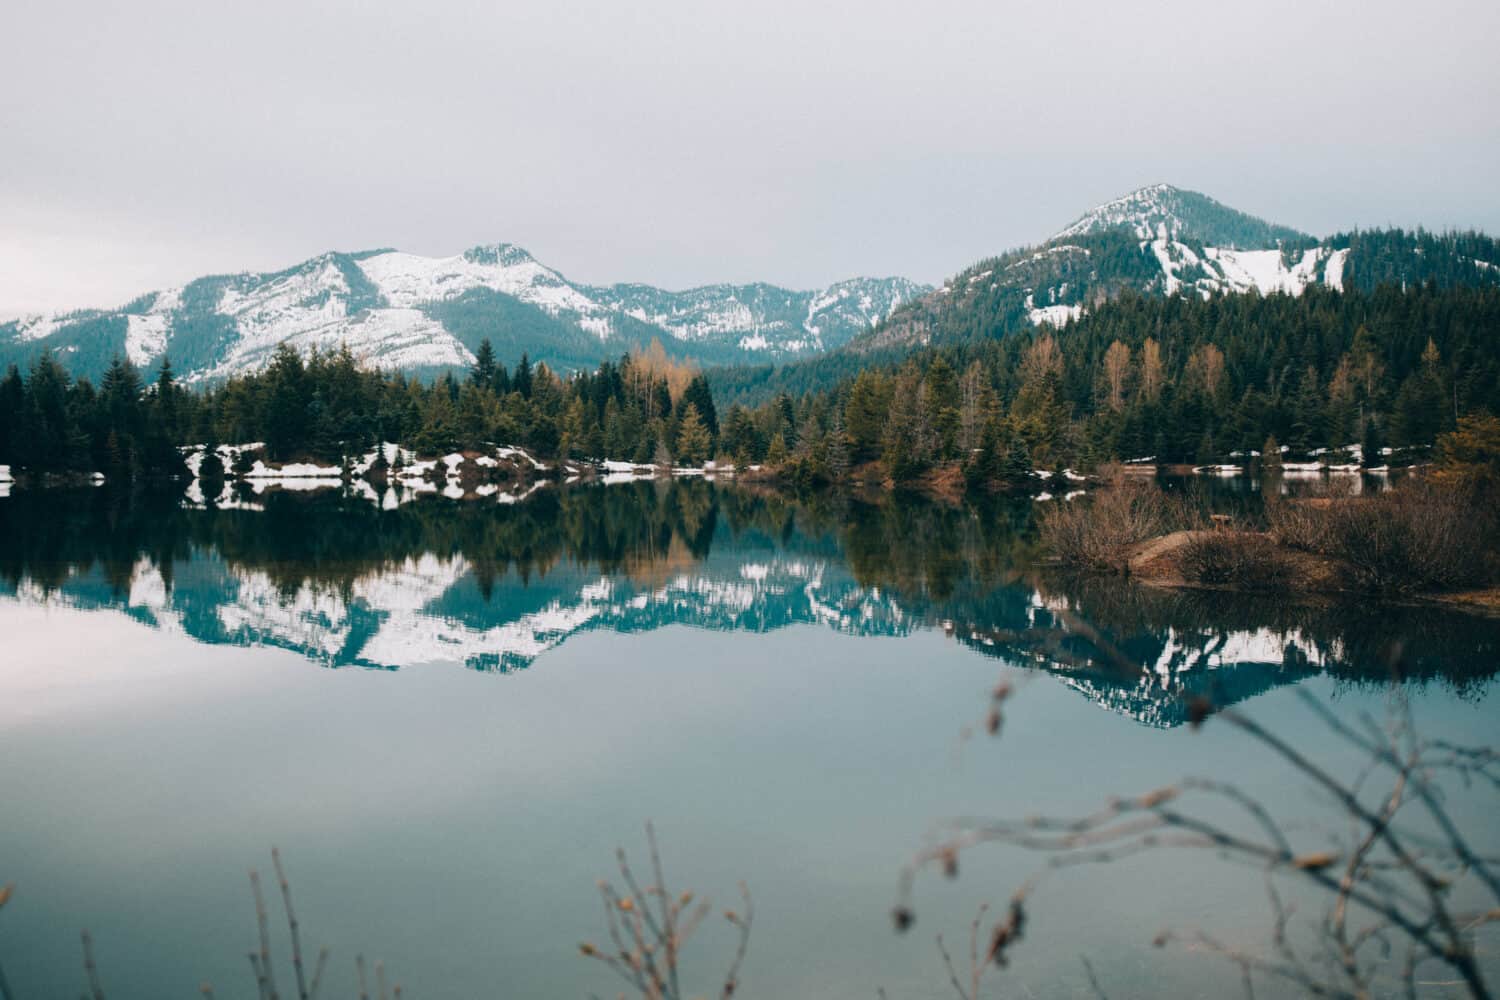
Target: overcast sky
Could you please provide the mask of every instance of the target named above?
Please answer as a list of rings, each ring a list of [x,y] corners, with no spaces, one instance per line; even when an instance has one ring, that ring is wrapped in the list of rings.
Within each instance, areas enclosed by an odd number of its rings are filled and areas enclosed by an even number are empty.
[[[1361,225],[1475,226],[1500,233],[1500,5],[1491,0],[1193,2],[933,0],[924,3],[498,0],[403,2],[5,0],[0,6],[0,314],[83,305],[116,305],[141,292],[212,272],[278,269],[325,250],[388,246],[443,256],[483,242],[517,242],[573,279],[602,283],[630,280],[679,287],[724,280],[766,280],[807,288],[857,274],[900,274],[934,283],[980,257],[1044,238],[1092,205],[1156,180],[1203,191],[1239,209],[1318,233]]]

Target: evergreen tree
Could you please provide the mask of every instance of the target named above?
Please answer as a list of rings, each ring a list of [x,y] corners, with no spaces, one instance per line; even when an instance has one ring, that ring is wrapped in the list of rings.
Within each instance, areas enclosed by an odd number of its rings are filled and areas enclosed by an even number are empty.
[[[869,461],[879,456],[882,445],[882,439],[889,407],[889,395],[885,382],[877,372],[868,369],[863,371],[854,379],[844,410],[845,423],[851,439],[852,459],[857,462]]]
[[[470,383],[482,390],[488,389],[492,390],[496,388],[496,362],[493,348],[489,339],[485,338],[481,342],[475,356],[476,360],[470,372]]]
[[[678,462],[686,466],[697,466],[703,463],[711,453],[712,441],[707,427],[699,415],[696,405],[689,402],[684,411],[678,432],[676,454]]]
[[[529,399],[532,393],[532,367],[527,354],[523,353],[520,361],[511,380],[511,390],[518,393],[524,398]]]
[[[716,439],[720,428],[712,395],[707,379],[699,373],[688,383],[678,404],[678,419],[680,420],[686,407],[690,405],[696,408],[700,418],[710,437]]]
[[[789,458],[785,437],[778,431],[772,438],[768,446],[764,461],[765,465],[771,468],[780,468],[786,464]]]
[[[842,414],[838,407],[834,407],[830,419],[830,424],[825,443],[824,452],[827,474],[835,482],[841,482],[847,477],[850,465],[850,456],[849,437],[844,426]]]

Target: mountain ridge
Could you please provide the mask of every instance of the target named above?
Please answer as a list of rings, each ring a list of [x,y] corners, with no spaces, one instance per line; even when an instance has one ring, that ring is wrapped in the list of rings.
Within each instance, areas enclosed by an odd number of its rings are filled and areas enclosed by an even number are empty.
[[[259,369],[284,341],[304,352],[348,347],[373,366],[424,376],[468,366],[483,339],[507,360],[525,353],[562,371],[585,369],[658,338],[675,357],[712,367],[815,369],[825,361],[842,373],[853,360],[966,338],[991,337],[1044,325],[1062,329],[1087,310],[1126,292],[1150,295],[1299,294],[1312,285],[1370,290],[1378,283],[1500,284],[1500,252],[1492,239],[1476,233],[1437,235],[1399,230],[1351,231],[1321,238],[1241,212],[1198,192],[1158,182],[1087,210],[1042,243],[1007,251],[966,267],[936,288],[898,277],[845,279],[818,289],[794,290],[765,282],[715,283],[674,291],[635,281],[601,285],[573,282],[514,243],[481,244],[449,257],[428,257],[388,248],[325,252],[280,271],[204,276],[179,287],[147,293],[118,308],[34,316],[0,324],[0,364],[28,365],[43,348],[52,349],[75,374],[97,376],[117,354],[145,367],[167,356],[187,382],[212,382]]]
[[[907,304],[840,350],[860,354],[918,347],[968,337],[991,337],[1044,324],[1061,329],[1091,308],[1127,291],[1148,295],[1285,294],[1296,296],[1312,285],[1369,291],[1378,283],[1412,284],[1428,280],[1475,285],[1500,284],[1500,252],[1494,240],[1474,232],[1436,235],[1424,231],[1382,230],[1343,232],[1320,238],[1239,212],[1203,194],[1157,183],[1136,190],[1084,213],[1043,243],[1014,249],[968,266],[928,294]]]
[[[585,368],[659,337],[674,355],[707,363],[796,357],[835,348],[930,287],[902,278],[851,278],[812,290],[787,289],[767,283],[719,283],[678,291],[631,283],[602,286],[574,283],[515,243],[482,244],[448,257],[428,257],[388,248],[325,252],[278,271],[207,275],[174,288],[148,292],[115,309],[89,309],[27,317],[0,325],[0,363],[25,364],[44,348],[52,348],[76,374],[97,375],[117,353],[144,367],[168,355],[186,382],[214,381],[259,369],[283,341],[303,351],[348,347],[375,367],[425,373],[468,366],[481,340],[491,338],[503,358],[526,353],[559,369]]]
[[[1270,249],[1281,243],[1316,239],[1308,233],[1267,221],[1232,208],[1204,194],[1163,183],[1156,183],[1135,190],[1090,209],[1050,238],[1048,243],[1116,228],[1129,228],[1139,239],[1154,239],[1165,234],[1178,239],[1189,239],[1235,249]]]

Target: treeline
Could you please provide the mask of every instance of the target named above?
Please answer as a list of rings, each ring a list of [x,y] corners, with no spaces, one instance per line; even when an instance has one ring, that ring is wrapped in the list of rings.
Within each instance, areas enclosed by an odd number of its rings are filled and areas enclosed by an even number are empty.
[[[483,342],[470,372],[445,375],[432,383],[364,368],[346,348],[305,358],[283,343],[264,370],[201,392],[184,390],[165,360],[148,383],[128,360],[114,359],[97,389],[87,378],[72,379],[55,356],[44,352],[24,375],[14,365],[0,382],[0,463],[35,473],[103,472],[111,478],[168,477],[184,472],[179,445],[262,442],[271,461],[311,460],[330,464],[369,451],[379,441],[394,441],[429,455],[494,443],[523,445],[542,457],[613,458],[644,463],[701,463],[713,457],[720,429],[713,399],[703,375],[668,358],[660,345],[565,379],[523,355],[513,370],[498,362],[488,341]]]
[[[147,473],[175,475],[184,469],[177,447],[181,423],[198,399],[177,386],[170,364],[164,361],[153,384],[147,385],[136,367],[116,357],[96,388],[89,379],[74,380],[49,350],[38,357],[25,376],[12,364],[0,382],[0,464],[41,473],[96,472],[128,478]]]
[[[852,465],[879,459],[890,478],[910,479],[941,463],[961,463],[973,481],[1003,480],[1034,468],[1089,467],[1108,460],[1137,458],[1198,463],[1241,461],[1273,438],[1295,458],[1361,444],[1366,464],[1381,464],[1382,448],[1425,448],[1467,414],[1500,411],[1500,289],[1429,285],[1413,289],[1382,286],[1370,294],[1310,288],[1301,296],[1146,297],[1127,292],[1059,332],[1046,328],[925,350],[896,365],[868,368],[825,392],[807,394],[799,405],[794,456],[807,459],[810,474],[834,476]]]
[[[566,379],[525,357],[508,370],[484,341],[472,370],[430,382],[364,368],[346,349],[304,358],[283,344],[265,370],[198,393],[179,386],[166,362],[147,381],[127,361],[115,359],[97,389],[86,379],[72,380],[55,357],[44,353],[25,375],[12,368],[0,382],[0,463],[35,472],[102,471],[114,477],[180,473],[179,444],[263,441],[271,461],[307,459],[330,463],[368,451],[377,441],[395,441],[429,455],[492,443],[525,445],[540,456],[696,465],[708,459],[775,466],[799,482],[837,481],[862,465],[897,481],[915,479],[937,465],[962,466],[972,485],[1027,477],[1033,468],[1088,467],[1113,459],[1152,458],[1162,462],[1235,462],[1273,438],[1297,457],[1360,443],[1366,463],[1379,463],[1383,448],[1426,447],[1468,413],[1500,412],[1500,289],[1432,284],[1340,293],[1313,286],[1301,296],[1146,297],[1127,292],[1059,332],[1046,327],[939,347],[848,372],[832,389],[778,394],[757,406],[718,406],[704,374],[669,359],[659,345]]]

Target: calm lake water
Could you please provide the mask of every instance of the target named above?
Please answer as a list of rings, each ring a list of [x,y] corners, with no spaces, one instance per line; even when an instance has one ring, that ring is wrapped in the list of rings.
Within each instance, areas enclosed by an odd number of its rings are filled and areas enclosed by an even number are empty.
[[[1429,609],[1154,593],[1116,581],[1064,580],[1035,570],[1029,502],[947,508],[915,501],[788,501],[696,481],[541,491],[514,506],[425,499],[390,511],[337,495],[269,494],[253,509],[207,511],[88,490],[0,497],[0,881],[17,885],[0,918],[0,962],[18,998],[76,995],[84,984],[77,932],[91,930],[107,997],[192,997],[207,979],[220,997],[251,997],[255,920],[245,870],[268,872],[271,844],[284,852],[309,948],[330,946],[333,996],[355,995],[354,955],[380,958],[410,998],[576,997],[617,991],[606,970],[579,957],[577,943],[606,936],[595,881],[610,874],[617,844],[644,858],[643,823],[655,820],[671,882],[737,907],[736,881],[748,882],[758,911],[740,996],[921,999],[953,995],[932,937],[941,930],[962,950],[978,904],[1002,904],[1041,859],[995,846],[965,855],[959,879],[919,878],[913,932],[897,937],[889,920],[901,868],[947,817],[1089,811],[1111,795],[1140,793],[1193,773],[1232,777],[1310,835],[1330,816],[1319,797],[1226,726],[1185,726],[1190,695],[1240,705],[1346,775],[1360,760],[1313,719],[1298,690],[1352,716],[1408,701],[1421,728],[1457,742],[1493,743],[1500,711],[1494,695],[1500,623]],[[1085,954],[1112,996],[1201,997],[1237,989],[1238,973],[1206,955],[1149,946],[1162,927],[1205,927],[1241,947],[1265,948],[1270,926],[1259,876],[1195,855],[1164,854],[1066,874],[1035,899],[1028,935],[987,996],[1089,996]],[[715,923],[694,942],[688,971],[709,994],[734,937]],[[1455,795],[1452,809],[1487,851],[1500,850],[1500,820],[1484,800]],[[1002,677],[1017,685],[998,740],[982,733],[989,692]],[[1494,934],[1481,947],[1494,968]]]

